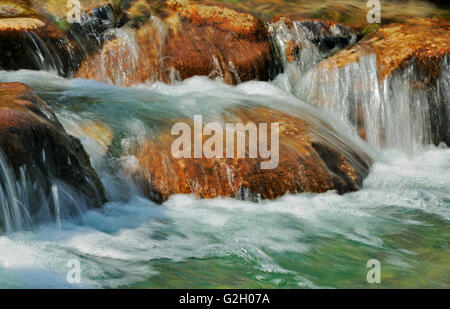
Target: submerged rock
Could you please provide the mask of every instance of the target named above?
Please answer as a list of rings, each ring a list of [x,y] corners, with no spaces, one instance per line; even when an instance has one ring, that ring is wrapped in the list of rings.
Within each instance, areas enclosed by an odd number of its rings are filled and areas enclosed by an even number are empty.
[[[273,56],[267,31],[263,23],[251,15],[222,6],[214,6],[199,4],[193,4],[187,1],[167,1],[157,10],[151,5],[153,1],[136,1],[128,10],[129,25],[112,34],[115,38],[104,44],[103,49],[92,55],[83,62],[77,76],[83,78],[93,79],[128,86],[134,84],[157,81],[169,82],[177,79],[182,80],[197,75],[205,75],[214,78],[222,78],[226,83],[233,84],[254,79],[263,80],[269,79],[270,71],[273,66]]]
[[[202,198],[231,197],[249,200],[273,199],[288,193],[311,192],[324,192],[330,190],[336,190],[341,193],[357,190],[361,187],[363,178],[367,175],[371,159],[355,145],[345,143],[334,130],[316,120],[306,118],[300,118],[281,112],[262,107],[256,107],[249,109],[239,109],[227,114],[226,122],[247,124],[251,122],[257,126],[262,123],[270,124],[279,123],[279,157],[271,141],[267,147],[274,151],[271,159],[278,161],[274,169],[263,169],[262,162],[266,162],[270,159],[262,159],[260,154],[257,158],[249,158],[250,146],[245,144],[245,158],[223,158],[174,158],[171,151],[172,144],[178,136],[173,136],[168,132],[162,132],[134,150],[137,160],[137,166],[133,172],[134,178],[150,199],[161,203],[171,195],[180,193],[187,194],[192,193]],[[237,150],[236,144],[224,139],[224,152],[227,143],[231,144],[231,149]],[[219,130],[225,138],[227,133]],[[270,142],[272,132],[267,134]],[[206,139],[203,135],[204,143]]]
[[[88,156],[78,140],[68,135],[49,107],[25,85],[20,83],[0,83],[0,191],[0,230],[11,230],[30,227],[35,221],[53,218],[59,219],[66,216],[75,214],[80,208],[97,207],[102,205],[105,200],[103,187],[97,175],[91,166]]]
[[[113,139],[113,133],[110,127],[104,123],[97,121],[85,121],[79,124],[82,131],[82,135],[87,136],[95,141],[103,148],[106,152],[112,143]]]
[[[376,32],[363,39],[353,47],[339,52],[322,62],[315,68],[309,71],[298,83],[294,91],[296,95],[310,102],[337,112],[345,120],[349,121],[357,127],[361,135],[371,143],[380,147],[389,146],[410,150],[425,144],[444,142],[450,143],[449,105],[450,89],[449,75],[450,31],[450,24],[447,20],[431,19],[417,19],[404,24],[392,24],[382,27]]]

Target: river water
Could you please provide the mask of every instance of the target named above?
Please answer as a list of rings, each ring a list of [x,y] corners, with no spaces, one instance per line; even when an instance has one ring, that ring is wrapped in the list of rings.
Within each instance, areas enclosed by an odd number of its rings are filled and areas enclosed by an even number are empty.
[[[350,127],[341,120],[308,105],[274,83],[264,82],[248,82],[235,87],[200,77],[168,85],[158,83],[125,88],[90,81],[64,79],[48,72],[19,71],[15,72],[0,72],[0,81],[21,81],[26,83],[51,106],[68,132],[78,136],[84,145],[106,189],[109,202],[100,210],[88,211],[75,220],[37,224],[31,230],[19,231],[0,236],[0,288],[44,288],[57,287],[80,288],[140,287],[151,288],[387,288],[413,288],[422,287],[449,288],[450,258],[450,150],[445,146],[424,146],[411,152],[392,147],[378,148],[364,144]],[[165,119],[185,116],[198,112],[214,116],[226,107],[251,105],[255,103],[282,109],[294,107],[312,110],[336,125],[341,134],[370,152],[375,161],[361,191],[341,195],[336,193],[287,195],[276,200],[256,203],[225,198],[204,200],[187,195],[176,195],[160,206],[144,198],[122,172],[135,163],[134,158],[124,154],[128,146],[165,125]],[[82,124],[101,121],[108,126],[114,136],[110,151],[106,151],[99,142],[82,133]],[[369,284],[366,279],[368,259],[378,259],[381,264],[381,284]],[[68,262],[75,259],[81,264],[81,284],[71,284],[67,282]]]

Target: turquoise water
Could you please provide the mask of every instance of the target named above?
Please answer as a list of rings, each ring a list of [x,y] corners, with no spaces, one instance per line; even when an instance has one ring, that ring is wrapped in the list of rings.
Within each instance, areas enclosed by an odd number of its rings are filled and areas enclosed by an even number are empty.
[[[0,236],[0,287],[13,288],[85,287],[100,288],[122,287],[129,288],[288,288],[450,288],[450,149],[444,146],[427,146],[413,153],[390,149],[378,151],[360,141],[347,125],[299,100],[271,83],[252,82],[233,87],[220,82],[197,77],[171,86],[160,84],[147,85],[126,89],[83,80],[66,80],[44,72],[19,71],[15,72],[0,72],[0,81],[21,81],[27,83],[52,107],[67,130],[78,134],[105,186],[110,201],[100,210],[89,211],[76,221],[63,221],[60,228],[57,224],[40,224],[32,231],[23,231]],[[175,195],[161,206],[143,198],[122,171],[134,163],[134,157],[123,155],[128,147],[167,125],[167,119],[189,116],[197,112],[206,114],[211,118],[217,117],[228,107],[261,104],[284,110],[301,109],[327,118],[345,138],[363,147],[373,155],[375,162],[361,191],[342,195],[336,193],[287,195],[276,200],[256,203],[227,199],[201,200],[189,195]],[[77,130],[85,120],[101,121],[111,128],[115,138],[109,152],[104,152],[97,142]],[[368,259],[378,259],[381,264],[381,284],[369,284],[366,279]],[[67,283],[68,261],[77,259],[81,266],[81,284]]]

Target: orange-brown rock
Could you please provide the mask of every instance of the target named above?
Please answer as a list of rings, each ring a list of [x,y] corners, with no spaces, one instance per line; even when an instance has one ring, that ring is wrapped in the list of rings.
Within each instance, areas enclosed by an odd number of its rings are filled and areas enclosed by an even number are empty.
[[[357,128],[361,136],[377,147],[397,147],[408,151],[423,144],[437,144],[441,142],[450,143],[450,134],[448,102],[448,86],[450,47],[450,21],[433,18],[413,19],[405,24],[395,23],[380,27],[377,32],[367,36],[351,48],[339,51],[331,57],[323,61],[304,76],[296,93],[309,102],[334,111]]]
[[[134,172],[135,178],[149,197],[157,202],[162,202],[175,193],[194,194],[201,198],[232,197],[253,200],[276,198],[288,193],[311,192],[324,192],[330,190],[336,190],[340,193],[357,190],[361,187],[363,178],[367,175],[370,159],[362,152],[340,142],[334,146],[315,134],[317,125],[288,114],[262,107],[256,107],[249,109],[238,109],[228,114],[227,122],[254,123],[279,123],[279,165],[274,169],[261,169],[261,157],[249,159],[249,148],[246,144],[246,158],[174,158],[171,153],[171,146],[177,136],[172,136],[168,131],[152,137],[145,145],[134,150],[138,161],[138,168]],[[339,151],[336,145],[341,147]]]
[[[32,215],[38,212],[43,206],[41,193],[47,194],[47,200],[50,194],[51,184],[63,182],[84,198],[88,206],[100,206],[105,200],[103,187],[97,175],[91,166],[89,158],[78,140],[68,135],[49,107],[25,85],[20,83],[0,83],[0,147],[13,171],[18,182],[26,182],[34,185],[22,194],[28,194],[29,205],[25,205]]]
[[[168,2],[168,6],[177,12],[179,16],[188,20],[195,25],[200,26],[206,26],[213,25],[223,31],[233,32],[238,35],[245,36],[253,36],[253,38],[258,31],[263,31],[261,28],[261,24],[256,17],[252,16],[252,15],[239,12],[224,6],[219,7],[215,6],[197,4],[193,5],[187,1],[169,0]]]
[[[70,5],[69,1],[53,0],[0,0],[0,17],[41,17],[44,15],[50,16],[58,20],[65,19],[70,11],[75,5]],[[78,0],[80,4],[80,13],[88,13],[101,7],[114,6],[116,5],[117,1],[113,0]]]
[[[209,76],[213,78],[223,78],[225,82],[232,84],[255,79],[267,80],[272,66],[272,52],[267,32],[262,22],[249,14],[238,12],[223,6],[211,6],[191,3],[186,1],[168,1],[155,13],[148,2],[139,1],[127,11],[141,13],[145,16],[129,17],[134,27],[124,27],[118,37],[106,43],[101,51],[94,54],[83,62],[77,76],[78,77],[121,84],[126,86],[158,80],[168,82],[174,79],[184,79],[197,75]],[[134,9],[139,4],[140,9]],[[141,17],[147,20],[142,22]],[[146,7],[149,12],[145,13]]]
[[[381,27],[378,31],[365,38],[355,46],[349,49],[341,51],[334,56],[321,63],[320,67],[331,68],[339,68],[355,62],[359,61],[360,57],[374,53],[377,55],[377,59],[379,71],[379,79],[382,81],[396,70],[402,69],[408,64],[415,60],[418,67],[434,79],[438,77],[440,70],[440,62],[443,56],[450,53],[450,23],[448,20],[420,18],[403,24],[392,24]]]
[[[204,0],[211,4],[224,3],[229,4],[236,8],[250,13],[268,20],[278,16],[313,18],[348,24],[357,29],[365,32],[376,25],[367,23],[367,13],[371,9],[367,7],[367,1],[355,0],[324,0],[320,1],[314,0],[238,0]],[[422,17],[435,17],[448,18],[448,8],[442,5],[439,7],[428,2],[435,2],[439,3],[448,2],[447,0],[433,0],[395,1],[386,0],[381,2],[381,24],[388,24],[394,22],[404,22]]]
[[[70,9],[74,7],[68,6],[68,1],[62,0],[33,0],[32,2],[34,7],[39,10],[43,10],[46,14],[50,15],[55,18],[60,19],[65,19]],[[115,6],[118,1],[112,0],[79,0],[81,13],[85,13],[89,14],[90,12],[99,8],[110,6]]]
[[[36,15],[36,11],[32,9],[32,5],[30,0],[1,0],[0,3],[0,18],[7,17],[16,17],[20,16],[25,17],[30,17]]]

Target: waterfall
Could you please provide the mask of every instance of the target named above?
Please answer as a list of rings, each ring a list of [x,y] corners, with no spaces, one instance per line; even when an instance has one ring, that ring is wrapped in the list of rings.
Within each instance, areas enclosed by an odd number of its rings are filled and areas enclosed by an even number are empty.
[[[168,32],[167,25],[158,17],[152,16],[146,26],[144,26],[138,31],[132,27],[128,26],[108,29],[102,36],[102,41],[106,42],[101,50],[96,53],[94,57],[86,60],[89,65],[84,65],[77,74],[83,77],[121,86],[130,86],[134,84],[145,83],[150,83],[161,80],[171,83],[176,80],[180,80],[180,76],[176,69],[167,65],[166,61],[168,57],[164,52],[164,44]],[[98,67],[98,70],[91,70],[92,66]]]
[[[115,41],[119,47],[117,50],[109,51],[111,50],[106,51],[102,50],[100,59],[101,65],[100,64],[101,70],[97,73],[100,74],[97,79],[123,86],[127,85],[127,72],[136,72],[142,64],[140,61],[140,48],[135,38],[134,32],[130,29],[111,29],[106,35],[115,37]],[[111,66],[110,57],[113,56],[118,62]],[[111,77],[107,72],[112,72]],[[114,55],[110,55],[110,53],[115,53]]]
[[[39,171],[28,169],[27,166],[22,166],[19,170],[19,175],[17,175],[7,158],[0,148],[0,225],[4,230],[0,229],[0,233],[4,232],[9,233],[19,230],[23,230],[32,229],[37,223],[44,222],[54,222],[60,227],[62,219],[75,218],[77,217],[88,209],[85,199],[81,197],[79,192],[60,180],[54,179],[50,180],[51,192],[48,192],[43,176]]]
[[[113,4],[98,7],[86,12],[82,12],[80,23],[68,23],[64,16],[52,15],[39,6],[34,8],[40,15],[35,18],[28,18],[16,17],[17,29],[4,32],[0,38],[2,49],[2,57],[0,65],[3,69],[10,70],[29,69],[56,72],[62,76],[69,77],[75,74],[81,62],[86,56],[95,51],[103,44],[103,33],[108,29],[120,26],[119,11]],[[35,27],[27,27],[19,23],[36,23]]]
[[[23,229],[31,226],[31,217],[27,207],[26,201],[20,193],[23,193],[26,189],[21,182],[17,181],[13,171],[6,158],[2,150],[0,148],[0,205],[1,209],[0,218],[0,227],[4,226],[6,232],[8,233],[19,229]]]
[[[25,31],[26,40],[25,41],[25,47],[36,68],[40,70],[44,70],[54,72],[62,72],[63,70],[62,66],[57,67],[55,63],[56,60],[43,40],[37,35],[32,31]],[[58,63],[62,63],[59,60]]]
[[[412,60],[404,67],[395,71],[381,82],[376,54],[369,54],[362,57],[358,61],[337,69],[332,65],[322,65],[321,61],[330,56],[339,49],[356,42],[356,35],[344,26],[329,26],[322,22],[302,21],[287,22],[282,19],[270,25],[270,32],[277,51],[278,58],[285,72],[276,78],[275,83],[282,88],[307,102],[331,111],[344,121],[352,125],[362,138],[378,148],[388,147],[413,152],[428,144],[450,143],[449,58],[448,54],[440,60],[440,74],[438,78],[433,79]]]
[[[55,207],[55,214],[56,222],[59,228],[61,228],[61,206],[59,200],[59,195],[58,186],[55,184],[53,184],[51,189],[52,193],[52,195]]]
[[[441,61],[441,76],[435,81],[426,80],[427,75],[419,71],[414,61],[401,70],[397,70],[380,83],[379,78],[376,55],[372,54],[361,58],[358,62],[350,64],[342,68],[330,68],[320,67],[312,69],[302,76],[292,91],[295,95],[309,102],[332,111],[342,119],[352,124],[369,143],[379,148],[383,147],[396,148],[407,151],[416,151],[426,144],[443,142],[450,143],[450,128],[448,120],[449,112],[449,56],[444,57]]]
[[[6,232],[10,232],[13,228],[13,227],[20,228],[23,226],[23,222],[20,220],[23,216],[20,216],[21,208],[19,202],[17,188],[15,187],[14,178],[4,156],[2,151],[0,151],[0,175],[1,179],[0,186],[0,202],[2,213],[1,212],[3,224],[2,225],[6,228]],[[19,220],[15,221],[17,217]]]
[[[283,68],[284,74],[283,85],[288,91],[292,91],[303,75],[307,71],[332,54],[337,50],[355,43],[357,37],[355,32],[350,28],[346,26],[338,24],[328,25],[321,21],[302,20],[296,21],[288,21],[281,19],[277,21],[269,24],[269,32],[279,62]]]

